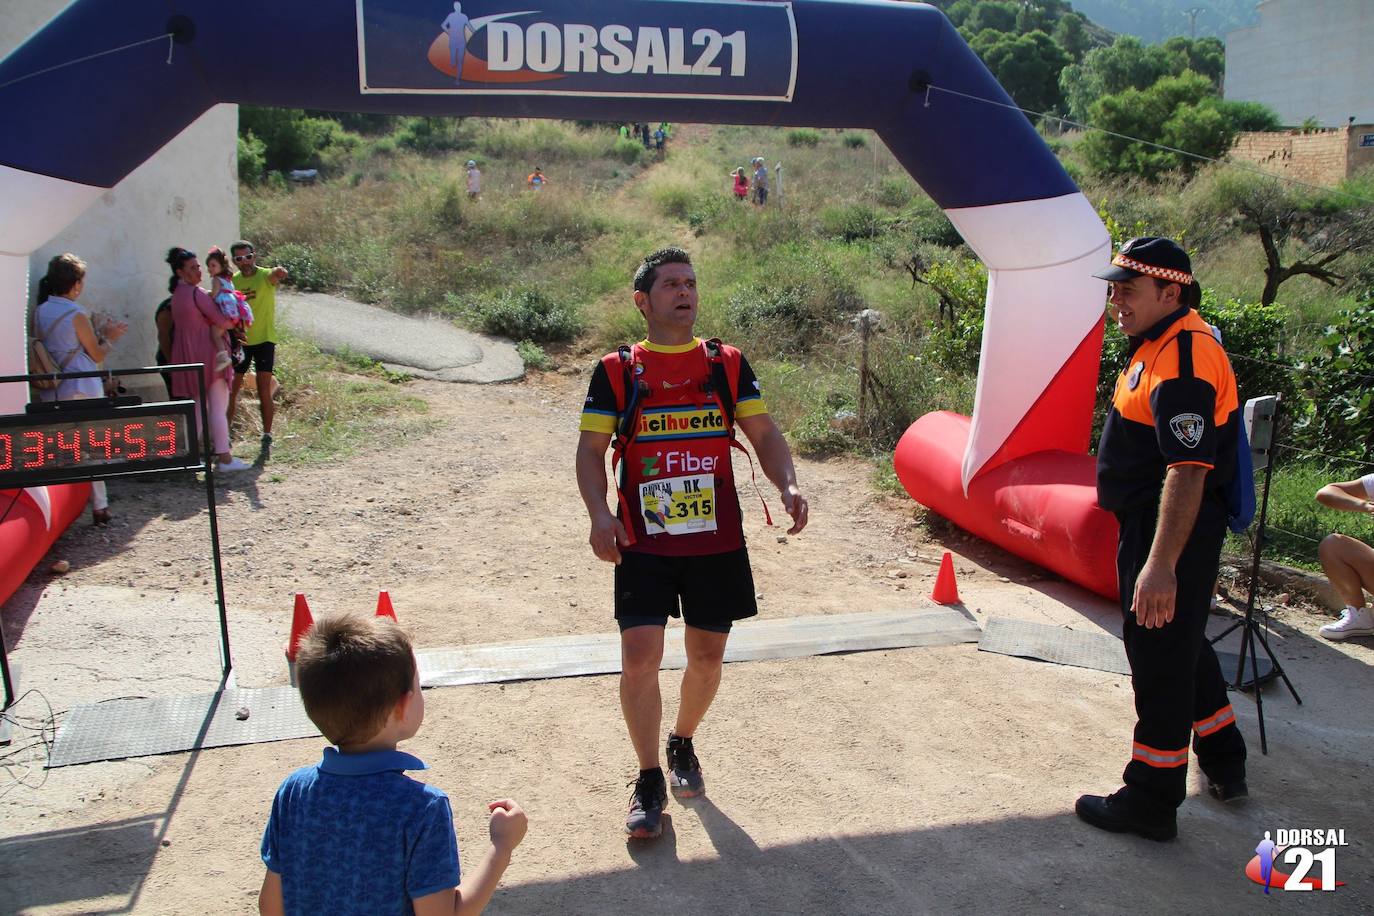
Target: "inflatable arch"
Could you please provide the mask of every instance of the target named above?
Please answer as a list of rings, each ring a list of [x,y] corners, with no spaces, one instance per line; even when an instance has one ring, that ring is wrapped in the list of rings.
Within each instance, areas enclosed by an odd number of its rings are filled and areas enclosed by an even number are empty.
[[[1095,506],[1088,444],[1101,344],[1105,284],[1090,274],[1108,259],[1109,237],[1093,209],[1025,118],[939,10],[926,5],[882,0],[545,0],[531,4],[484,0],[240,0],[226,24],[224,5],[206,0],[124,0],[116,10],[98,0],[78,0],[0,64],[0,100],[10,125],[0,140],[0,323],[0,375],[23,372],[27,256],[217,102],[425,115],[567,118],[872,128],[941,208],[990,271],[982,358],[972,419],[933,413],[914,424],[895,453],[899,473],[912,496],[974,532],[1105,594],[1115,593],[1113,520]],[[23,410],[23,386],[3,385],[0,414]]]

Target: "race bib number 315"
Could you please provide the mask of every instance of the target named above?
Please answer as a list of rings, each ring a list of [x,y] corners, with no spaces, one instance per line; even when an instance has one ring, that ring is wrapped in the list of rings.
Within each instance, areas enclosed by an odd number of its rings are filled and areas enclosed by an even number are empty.
[[[640,502],[646,533],[652,535],[665,533],[675,535],[713,531],[717,530],[714,474],[704,474],[662,479],[640,484],[639,488]]]

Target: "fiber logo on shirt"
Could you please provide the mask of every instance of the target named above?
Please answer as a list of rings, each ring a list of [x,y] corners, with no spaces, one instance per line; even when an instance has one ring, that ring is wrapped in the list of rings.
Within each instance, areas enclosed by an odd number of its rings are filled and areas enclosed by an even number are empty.
[[[1184,445],[1189,448],[1196,448],[1202,439],[1205,428],[1205,421],[1201,416],[1195,413],[1184,413],[1174,417],[1169,421],[1170,427],[1176,438]]]

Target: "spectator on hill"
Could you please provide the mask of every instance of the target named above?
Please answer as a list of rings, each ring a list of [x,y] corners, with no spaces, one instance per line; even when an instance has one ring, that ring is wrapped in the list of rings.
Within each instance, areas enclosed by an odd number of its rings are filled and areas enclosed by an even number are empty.
[[[754,193],[754,202],[759,206],[764,206],[767,200],[769,187],[768,169],[763,157],[755,157],[752,161],[754,168],[752,185]]]
[[[737,200],[742,202],[748,198],[749,192],[749,180],[743,167],[739,167],[731,173],[733,180],[733,192]]]
[[[480,196],[481,190],[481,173],[474,160],[468,160],[466,164],[466,188],[468,199],[476,199]]]
[[[1360,540],[1333,532],[1320,543],[1319,556],[1324,571],[1345,604],[1339,621],[1320,627],[1320,635],[1329,640],[1343,640],[1351,637],[1374,635],[1374,616],[1365,598],[1366,591],[1374,595],[1374,548]],[[1321,488],[1316,495],[1316,500],[1326,508],[1374,515],[1374,474],[1367,474],[1357,480],[1331,483]]]

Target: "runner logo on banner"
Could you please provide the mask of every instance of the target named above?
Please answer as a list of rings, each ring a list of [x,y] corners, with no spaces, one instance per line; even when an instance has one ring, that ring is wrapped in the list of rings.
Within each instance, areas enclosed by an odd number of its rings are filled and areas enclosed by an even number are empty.
[[[535,9],[514,10],[499,0],[357,0],[361,92],[365,94],[528,95],[791,101],[797,70],[796,27],[790,2],[609,0],[596,4],[593,15],[587,3],[552,0]]]

